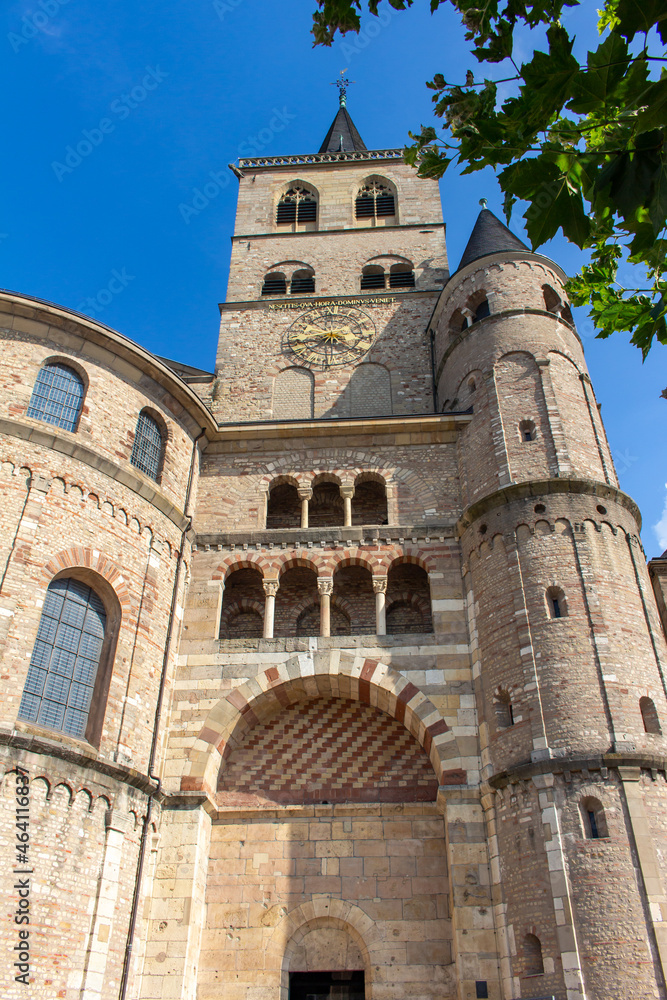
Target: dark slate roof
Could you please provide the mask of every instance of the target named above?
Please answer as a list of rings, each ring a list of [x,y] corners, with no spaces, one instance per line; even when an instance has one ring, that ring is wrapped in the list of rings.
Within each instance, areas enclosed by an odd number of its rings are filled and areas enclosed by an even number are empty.
[[[340,107],[319,151],[320,154],[341,151],[341,135],[342,137],[342,151],[347,152],[365,151],[367,149],[345,107]]]
[[[460,262],[458,270],[462,269],[468,264],[484,256],[502,251],[519,250],[530,252],[528,247],[517,237],[489,210],[485,208],[480,212]]]
[[[192,366],[156,355],[156,358],[164,364],[187,383],[192,382],[202,382],[209,381],[215,378],[215,374]]]

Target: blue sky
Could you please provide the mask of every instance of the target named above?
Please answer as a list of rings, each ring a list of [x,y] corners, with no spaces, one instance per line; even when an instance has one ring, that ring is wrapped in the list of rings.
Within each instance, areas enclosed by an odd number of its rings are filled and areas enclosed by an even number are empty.
[[[349,35],[329,49],[313,49],[309,32],[314,0],[294,0],[280,4],[264,0],[144,0],[138,5],[104,0],[10,0],[3,8],[0,38],[5,149],[0,165],[3,196],[0,208],[0,285],[89,313],[154,352],[210,370],[214,362],[219,320],[217,305],[225,296],[237,185],[226,164],[255,150],[270,155],[316,151],[337,108],[337,91],[330,84],[344,67],[352,81],[347,106],[368,148],[403,146],[410,131],[431,120],[431,99],[424,82],[439,70],[452,82],[463,81],[468,68],[478,71],[453,12],[446,6],[431,17],[425,0],[403,13],[386,10],[381,22],[367,16],[360,39]],[[600,342],[582,310],[576,317],[623,488],[638,501],[644,516],[643,542],[650,557],[667,546],[665,401],[658,397],[667,384],[667,349],[655,347],[645,364],[623,334]],[[502,198],[490,171],[462,178],[452,169],[441,183],[450,263],[456,267],[483,198],[500,217]],[[566,22],[577,34],[579,56],[595,41],[596,5],[588,0]],[[582,265],[580,252],[559,238],[542,250],[572,273]],[[519,40],[518,55],[527,59],[533,43],[526,34]],[[519,212],[511,220],[515,233],[524,236]],[[206,205],[194,196],[197,189],[212,194]]]

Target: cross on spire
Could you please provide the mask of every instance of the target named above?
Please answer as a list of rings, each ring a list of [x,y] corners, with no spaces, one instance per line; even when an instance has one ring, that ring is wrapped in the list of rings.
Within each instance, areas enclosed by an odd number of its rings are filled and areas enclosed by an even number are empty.
[[[340,70],[340,79],[332,81],[332,85],[336,85],[339,89],[339,103],[341,108],[346,108],[346,92],[350,84],[355,82],[347,79],[344,75],[346,73],[346,69]]]

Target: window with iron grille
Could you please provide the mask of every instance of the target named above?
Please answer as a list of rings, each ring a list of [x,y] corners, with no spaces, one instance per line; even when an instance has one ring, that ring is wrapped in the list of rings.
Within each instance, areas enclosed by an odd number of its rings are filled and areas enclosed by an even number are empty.
[[[19,718],[80,738],[85,736],[89,710],[105,636],[106,616],[102,602],[92,589],[72,577],[53,581],[47,591],[19,711]]]
[[[317,203],[314,193],[302,187],[294,186],[283,195],[278,203],[276,221],[278,225],[297,223],[315,222],[317,218]]]
[[[393,194],[387,186],[373,180],[359,190],[355,204],[356,219],[366,219],[395,216],[395,199]]]
[[[265,276],[263,285],[261,291],[261,295],[285,295],[287,290],[287,285],[285,275],[279,272],[272,272]]]
[[[74,370],[61,363],[53,362],[42,367],[39,372],[33,389],[27,412],[28,416],[44,421],[70,431],[75,431],[83,403],[84,391],[83,381]]]
[[[161,431],[157,421],[146,412],[142,411],[139,416],[135,433],[134,443],[130,460],[132,464],[154,480],[158,479],[161,470],[163,453],[163,440]]]

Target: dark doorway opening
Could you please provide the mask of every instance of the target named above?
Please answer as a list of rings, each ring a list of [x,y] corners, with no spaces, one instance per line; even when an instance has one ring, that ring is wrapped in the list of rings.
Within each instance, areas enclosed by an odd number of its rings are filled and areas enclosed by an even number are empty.
[[[364,971],[318,971],[314,972],[289,972],[289,1000],[364,1000],[365,996],[364,979]]]

